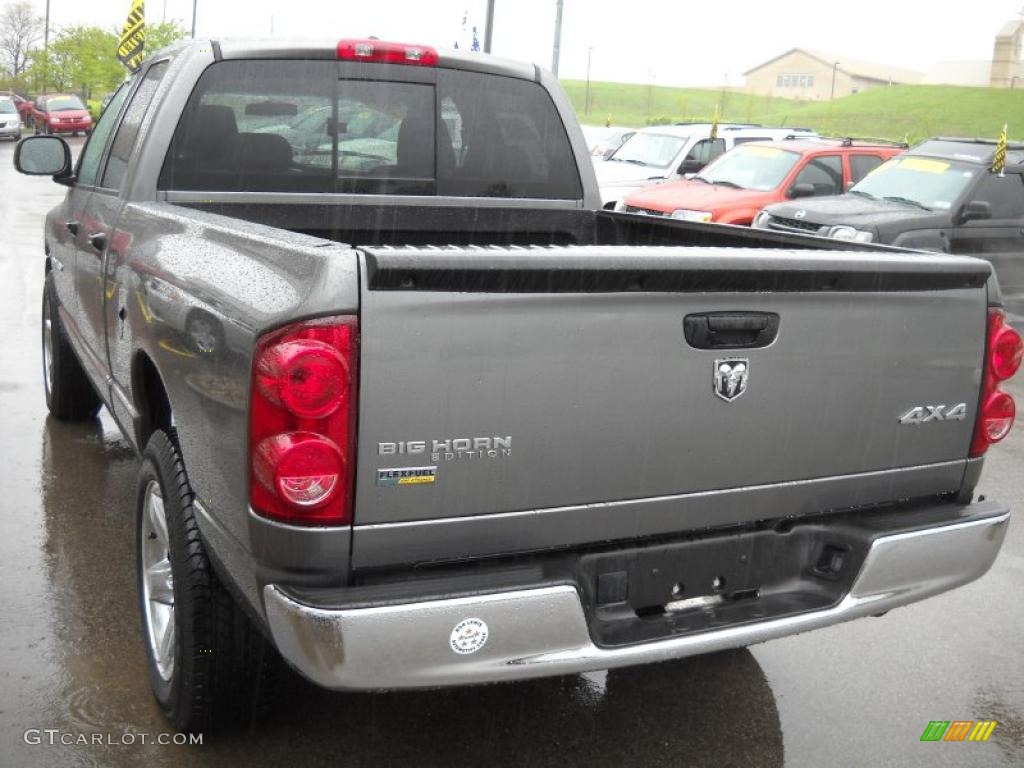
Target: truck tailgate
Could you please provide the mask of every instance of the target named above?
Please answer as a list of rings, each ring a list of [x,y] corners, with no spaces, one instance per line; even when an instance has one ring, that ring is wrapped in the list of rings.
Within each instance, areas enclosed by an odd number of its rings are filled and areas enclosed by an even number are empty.
[[[557,248],[362,248],[361,371],[355,525],[375,526],[701,494],[819,479],[946,464],[953,491],[958,487],[974,423],[985,338],[988,264],[974,259],[898,253],[852,253],[670,247],[561,247]],[[729,313],[742,318],[778,316],[777,334],[768,345],[737,349],[714,346],[738,337],[727,335],[699,349],[684,334],[684,317],[704,313]],[[708,523],[723,525],[770,516],[747,497],[743,504],[723,503]],[[917,407],[940,406],[955,418],[900,418]],[[628,507],[631,531],[644,532],[642,507]],[[480,551],[513,551],[518,545],[490,541]],[[580,542],[604,537],[583,527],[578,532]],[[681,507],[676,526],[683,531],[692,524]],[[889,500],[901,494],[897,481],[888,484]]]

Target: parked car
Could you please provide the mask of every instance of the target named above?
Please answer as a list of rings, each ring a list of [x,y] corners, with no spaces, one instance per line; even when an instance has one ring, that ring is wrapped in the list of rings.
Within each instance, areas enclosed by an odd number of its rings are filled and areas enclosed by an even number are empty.
[[[31,109],[31,123],[36,133],[49,134],[69,133],[75,135],[91,130],[93,123],[88,110],[77,95],[45,95],[37,98]]]
[[[760,126],[733,124],[719,124],[717,139],[710,139],[711,123],[694,123],[650,127],[640,130],[627,140],[603,162],[595,165],[603,206],[612,209],[618,201],[637,189],[668,180],[676,180],[699,171],[707,164],[738,144],[759,141],[778,141],[791,136],[812,137],[818,134],[805,128],[767,128]]]
[[[28,123],[33,105],[32,101],[12,91],[0,92],[0,97],[6,97],[12,100],[23,123]]]
[[[21,122],[15,103],[10,97],[4,96],[0,96],[0,139],[7,139],[20,140],[22,135]]]
[[[851,140],[802,139],[772,143],[745,143],[730,150],[689,179],[646,187],[632,193],[619,203],[616,210],[696,221],[743,225],[750,225],[763,206],[788,199],[840,194],[891,157],[903,151],[907,146],[888,143],[871,143]]]
[[[27,137],[14,152],[17,168],[67,185],[67,197],[47,215],[43,241],[42,347],[46,403],[54,419],[91,419],[104,404],[141,458],[135,502],[138,602],[149,685],[176,730],[204,730],[248,721],[263,673],[279,654],[312,682],[337,690],[431,687],[570,674],[734,648],[885,611],[969,583],[987,572],[1002,545],[1010,514],[1004,503],[973,500],[986,450],[1011,429],[1014,400],[999,388],[1020,363],[1021,338],[1002,324],[999,293],[986,262],[735,227],[716,227],[601,210],[593,167],[572,107],[555,76],[532,65],[369,39],[325,45],[193,40],[151,56],[116,94],[72,170],[68,143],[56,136]],[[284,135],[243,130],[252,104],[288,99],[346,105],[401,118],[394,155],[374,166],[344,167],[353,131],[332,130],[330,165],[304,162]],[[190,335],[187,308],[201,308],[212,320]],[[452,136],[444,113],[461,115],[460,137]],[[107,527],[119,516],[79,510]]]
[[[889,160],[850,189],[846,195],[780,203],[769,206],[755,218],[754,226],[777,231],[802,232],[849,241],[881,243],[953,254],[977,255],[993,264],[1008,311],[1019,321],[1024,322],[1024,144],[1010,144],[1004,174],[991,173],[995,141],[969,138],[932,138],[921,143],[903,155]]]
[[[623,143],[635,133],[637,129],[617,126],[591,126],[583,125],[582,128],[591,156],[597,159],[605,159],[615,152]]]

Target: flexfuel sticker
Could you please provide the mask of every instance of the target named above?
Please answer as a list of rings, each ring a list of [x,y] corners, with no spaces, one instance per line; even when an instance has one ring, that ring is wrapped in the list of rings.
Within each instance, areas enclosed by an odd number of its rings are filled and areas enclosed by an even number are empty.
[[[380,486],[404,486],[434,484],[436,479],[436,465],[426,467],[414,467],[378,469],[376,484]]]

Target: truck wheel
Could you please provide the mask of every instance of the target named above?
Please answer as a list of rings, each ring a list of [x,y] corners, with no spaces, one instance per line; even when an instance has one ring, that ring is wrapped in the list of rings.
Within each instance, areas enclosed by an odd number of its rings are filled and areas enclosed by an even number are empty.
[[[153,433],[144,451],[137,492],[137,579],[139,607],[151,687],[156,699],[170,721],[180,732],[212,732],[229,730],[250,724],[255,716],[261,688],[265,688],[272,652],[259,632],[235,602],[214,571],[201,540],[192,505],[193,496],[174,433],[159,431]]]
[[[100,408],[101,402],[68,341],[57,307],[56,295],[52,275],[48,275],[44,284],[42,311],[42,352],[45,394],[48,411],[61,421],[78,421],[94,418]]]

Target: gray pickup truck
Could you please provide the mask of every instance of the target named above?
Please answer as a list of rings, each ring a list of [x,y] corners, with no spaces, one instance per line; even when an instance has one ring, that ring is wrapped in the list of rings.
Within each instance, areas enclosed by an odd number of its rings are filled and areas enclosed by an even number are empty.
[[[91,419],[104,404],[142,458],[137,493],[139,606],[153,691],[175,728],[207,731],[244,721],[277,654],[308,678],[336,690],[429,687],[557,675],[657,661],[741,646],[885,611],[970,582],[987,572],[1001,545],[1010,516],[1005,505],[973,498],[986,449],[1010,431],[1015,405],[999,387],[1020,365],[1021,338],[1004,323],[991,267],[981,260],[603,211],[583,137],[556,79],[532,65],[367,39],[320,45],[198,41],[153,55],[115,94],[73,168],[67,144],[55,136],[27,138],[14,159],[24,173],[51,175],[70,190],[46,220],[42,339],[47,405],[56,419]]]

